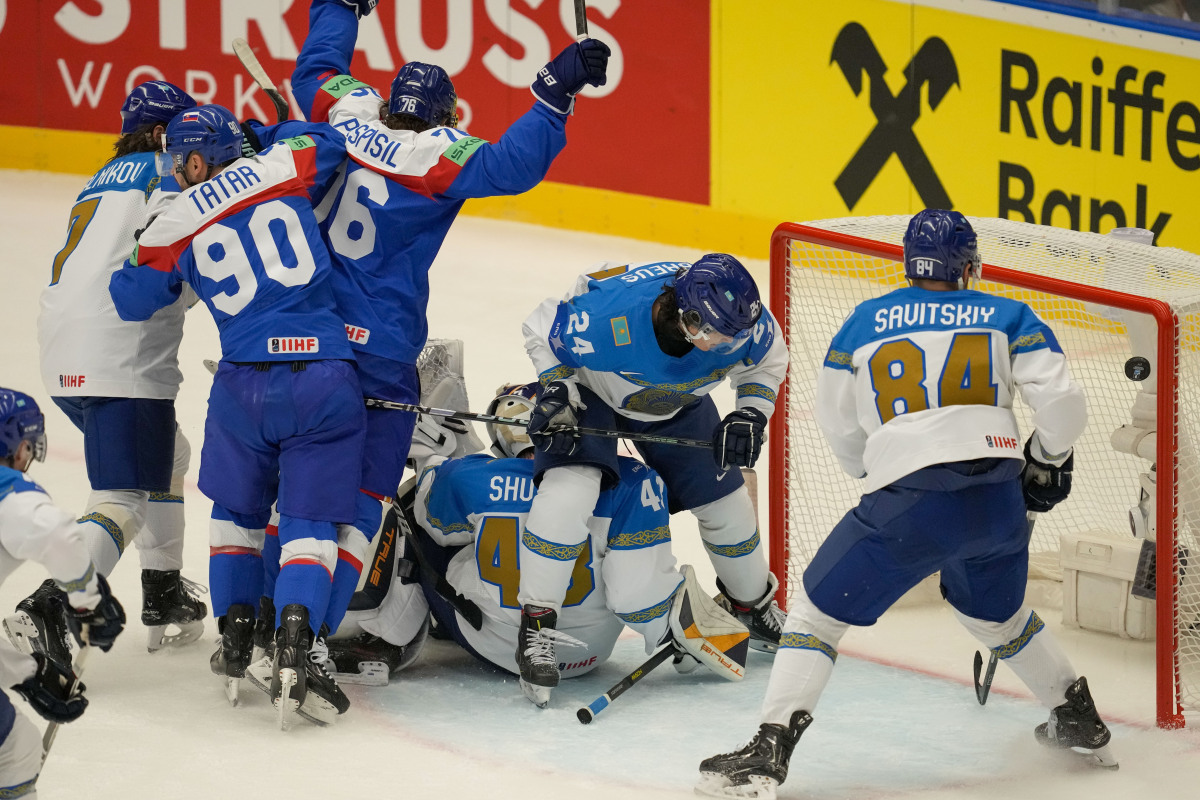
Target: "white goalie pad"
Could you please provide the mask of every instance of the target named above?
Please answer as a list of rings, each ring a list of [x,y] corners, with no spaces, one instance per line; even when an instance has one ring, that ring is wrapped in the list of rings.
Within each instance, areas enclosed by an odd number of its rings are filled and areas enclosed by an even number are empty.
[[[744,677],[749,645],[749,633],[746,627],[722,608],[698,586],[693,569],[688,565],[681,565],[684,582],[677,592],[670,613],[670,628],[676,645],[715,673],[728,680],[737,681]]]

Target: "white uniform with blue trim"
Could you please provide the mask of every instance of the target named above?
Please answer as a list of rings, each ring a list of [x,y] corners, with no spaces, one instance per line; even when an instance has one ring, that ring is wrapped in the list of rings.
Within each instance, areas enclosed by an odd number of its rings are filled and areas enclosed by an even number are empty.
[[[663,483],[657,474],[635,459],[621,458],[619,485],[602,493],[589,523],[590,537],[572,552],[555,554],[576,563],[556,628],[588,645],[586,649],[559,645],[556,650],[563,678],[583,674],[607,659],[625,623],[644,636],[648,654],[667,636],[671,600],[683,579],[672,555]],[[517,597],[519,583],[518,544],[534,494],[533,460],[516,458],[498,459],[479,454],[445,462],[421,474],[413,517],[438,545],[463,548],[450,560],[445,577],[454,590],[479,607],[483,616],[482,629],[477,631],[459,614],[458,621],[462,635],[476,652],[503,669],[517,673],[515,657],[521,612]]]
[[[939,292],[909,286],[858,305],[831,342],[818,382],[815,417],[845,471],[855,477],[865,477],[864,494],[874,491],[929,465],[984,458],[1022,458],[1023,444],[1011,408],[1017,390],[1033,411],[1033,423],[1046,463],[1062,464],[1086,423],[1086,402],[1081,388],[1072,381],[1063,352],[1050,328],[1024,303],[971,290]]]

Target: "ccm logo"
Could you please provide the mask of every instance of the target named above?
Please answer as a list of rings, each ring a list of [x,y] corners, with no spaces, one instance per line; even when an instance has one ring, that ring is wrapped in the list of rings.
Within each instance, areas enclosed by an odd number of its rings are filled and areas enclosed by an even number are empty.
[[[370,330],[349,324],[345,324],[348,341],[365,344],[368,340],[370,335]]]
[[[317,337],[273,337],[268,339],[268,350],[272,353],[313,353],[318,352],[319,342]]]

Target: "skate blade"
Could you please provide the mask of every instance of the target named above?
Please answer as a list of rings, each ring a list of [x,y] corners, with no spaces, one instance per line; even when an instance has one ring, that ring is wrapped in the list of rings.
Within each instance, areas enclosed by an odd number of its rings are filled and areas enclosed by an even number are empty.
[[[232,707],[238,706],[239,702],[240,679],[232,677],[226,677],[224,689],[228,701]]]
[[[314,694],[311,686],[304,703],[296,709],[296,714],[306,720],[321,727],[331,725],[336,721],[338,714],[337,709],[331,704]]]
[[[749,644],[750,649],[759,652],[774,654],[778,651],[778,644],[768,641],[751,638]]]
[[[273,700],[277,713],[277,720],[281,730],[286,731],[290,728],[293,716],[299,705],[291,696],[291,691],[297,682],[297,674],[295,670],[290,668],[281,668],[279,673],[281,685],[281,695]]]
[[[272,679],[273,665],[272,658],[264,657],[252,663],[246,670],[246,677],[250,680],[253,685],[269,695],[271,694],[270,684]]]
[[[1084,758],[1086,762],[1095,767],[1110,770],[1115,770],[1119,769],[1119,763],[1108,745],[1102,747],[1091,751],[1072,749],[1072,752]]]
[[[4,619],[2,624],[7,637],[15,648],[26,655],[31,655],[36,649],[33,641],[38,638],[38,629],[28,614],[22,611],[9,616]]]
[[[331,676],[340,684],[371,686],[387,686],[389,681],[389,670],[387,664],[381,661],[359,661],[359,671],[355,673],[345,672],[330,672]]]
[[[702,772],[700,780],[694,787],[694,791],[697,795],[714,797],[741,798],[749,800],[776,800],[777,795],[776,791],[778,784],[774,779],[764,776],[754,775],[748,776],[748,783],[733,785],[728,777],[717,773]]]
[[[198,620],[191,622],[178,624],[173,626],[177,628],[177,632],[173,633],[167,632],[171,625],[154,626],[148,627],[148,652],[153,653],[160,650],[184,646],[198,640],[203,636],[204,628],[203,621]]]
[[[539,708],[546,708],[548,705],[553,687],[536,686],[522,679],[519,679],[520,686],[526,698]]]

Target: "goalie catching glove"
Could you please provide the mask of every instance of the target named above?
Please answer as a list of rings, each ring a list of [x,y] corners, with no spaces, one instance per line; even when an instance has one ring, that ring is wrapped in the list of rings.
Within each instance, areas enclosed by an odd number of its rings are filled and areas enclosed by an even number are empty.
[[[700,589],[691,565],[681,565],[680,570],[684,579],[676,593],[670,613],[670,633],[675,647],[727,680],[736,681],[744,677],[749,645],[749,632],[743,624],[719,606],[715,600]]]

